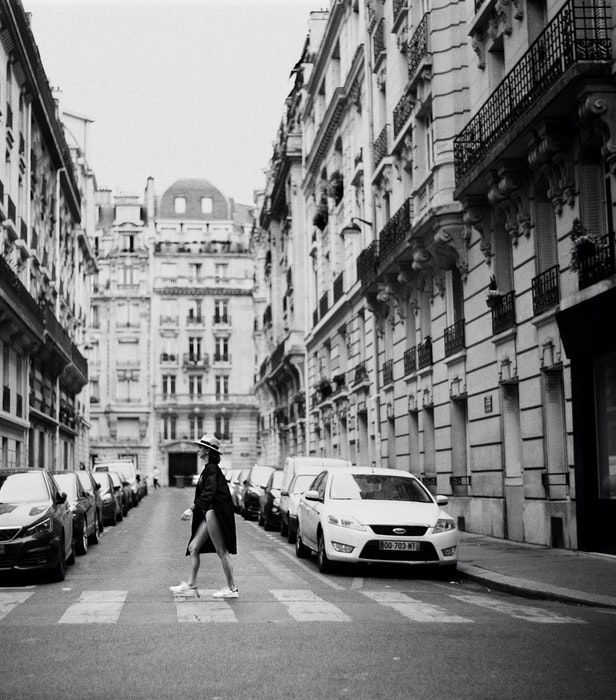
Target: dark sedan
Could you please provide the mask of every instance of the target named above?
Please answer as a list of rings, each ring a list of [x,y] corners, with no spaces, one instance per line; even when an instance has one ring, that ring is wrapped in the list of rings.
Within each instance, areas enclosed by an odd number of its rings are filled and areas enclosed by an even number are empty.
[[[241,514],[245,519],[249,519],[253,517],[258,517],[260,508],[260,498],[264,491],[269,478],[273,471],[273,468],[267,466],[255,465],[249,471],[242,486],[241,495]]]
[[[81,470],[76,472],[79,479],[84,489],[93,496],[95,501],[98,525],[98,534],[102,533],[104,528],[103,523],[103,508],[101,492],[101,487],[92,476],[91,472],[85,470]],[[96,543],[93,538],[90,543],[92,544]]]
[[[264,491],[260,498],[259,523],[267,530],[278,529],[280,521],[280,513],[279,509],[280,503],[280,497],[284,476],[283,470],[276,470],[271,475]]]
[[[114,525],[123,519],[122,492],[122,485],[115,486],[108,472],[92,472],[93,479],[99,484],[103,510],[103,523],[107,524]]]
[[[0,571],[18,571],[49,570],[54,580],[64,581],[66,564],[74,564],[73,520],[65,492],[61,493],[52,477],[44,470],[20,470],[14,471],[0,470]]]
[[[131,487],[128,481],[124,480],[121,474],[114,471],[108,471],[114,485],[114,491],[119,485],[122,501],[122,516],[126,516],[133,503],[133,496]]]
[[[98,524],[95,497],[85,491],[75,471],[53,471],[51,473],[61,491],[66,493],[70,509],[73,515],[73,537],[77,554],[83,555],[87,554],[89,542],[98,543]]]

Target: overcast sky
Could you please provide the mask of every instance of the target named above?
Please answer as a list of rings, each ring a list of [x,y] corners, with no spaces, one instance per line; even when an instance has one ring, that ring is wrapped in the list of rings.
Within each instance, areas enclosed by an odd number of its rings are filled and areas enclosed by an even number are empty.
[[[147,176],[154,177],[158,195],[178,178],[205,178],[235,200],[250,205],[255,189],[261,189],[285,99],[293,84],[288,74],[299,57],[308,31],[309,11],[328,6],[328,0],[23,0],[25,10],[32,13],[32,27],[51,86],[60,88],[61,110],[78,113],[95,121],[88,127],[87,160],[96,173],[98,186],[142,195]],[[75,137],[82,138],[80,122],[66,121]]]

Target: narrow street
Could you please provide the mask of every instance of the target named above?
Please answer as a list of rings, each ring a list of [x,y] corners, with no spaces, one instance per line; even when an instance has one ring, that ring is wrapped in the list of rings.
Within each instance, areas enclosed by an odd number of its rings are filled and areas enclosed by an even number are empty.
[[[300,561],[282,537],[237,517],[239,554],[234,559],[240,594],[239,600],[213,601],[210,593],[224,584],[220,566],[213,556],[202,557],[199,599],[175,600],[167,587],[186,577],[188,561],[183,555],[190,525],[178,518],[192,497],[192,489],[164,489],[150,494],[121,524],[106,529],[101,541],[71,567],[63,584],[38,580],[30,586],[14,580],[0,587],[0,645],[3,650],[1,697],[201,697],[205,698],[308,697],[402,698],[415,697],[607,697],[615,686],[616,613],[609,610],[530,600],[492,591],[475,583],[452,581],[413,572],[364,569],[326,576],[319,573],[313,560]]]

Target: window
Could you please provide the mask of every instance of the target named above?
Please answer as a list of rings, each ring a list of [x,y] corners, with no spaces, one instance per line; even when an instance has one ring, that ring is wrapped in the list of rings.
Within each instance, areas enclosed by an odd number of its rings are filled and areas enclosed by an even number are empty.
[[[122,234],[122,252],[131,252],[131,253],[135,251],[135,234]]]
[[[189,392],[192,398],[201,397],[202,393],[202,375],[189,375]]]
[[[135,378],[126,376],[118,378],[117,387],[117,400],[121,402],[134,402],[138,401],[138,380]]]
[[[203,433],[203,416],[192,416],[190,420],[191,433],[192,439],[198,440]]]
[[[228,439],[230,434],[230,417],[226,414],[217,414],[215,420],[215,432],[216,436],[220,439]]]
[[[118,363],[134,365],[138,366],[141,362],[141,358],[139,354],[139,344],[137,340],[132,340],[130,341],[120,341],[118,345]]]
[[[229,377],[226,375],[216,375],[215,380],[215,386],[216,398],[219,399],[228,397]]]
[[[212,213],[213,209],[213,201],[211,197],[202,197],[201,200],[201,212],[205,214]]]
[[[228,267],[229,267],[227,263],[215,263],[215,276],[217,281],[228,281]]]
[[[425,149],[426,157],[426,166],[427,170],[431,170],[434,166],[434,126],[431,108],[430,111],[426,116],[424,120]]]
[[[100,316],[99,314],[100,310],[98,305],[94,305],[91,307],[92,315],[92,328],[100,328]]]
[[[176,440],[176,434],[177,420],[176,416],[165,416],[163,419],[163,439],[168,440]]]
[[[189,337],[189,356],[191,361],[201,360],[201,337]]]
[[[166,396],[175,395],[176,391],[176,375],[166,374],[162,376],[162,382],[163,394]]]
[[[136,441],[139,437],[139,418],[128,418],[118,417],[117,422],[117,435],[118,439],[129,441]]]
[[[121,269],[122,279],[122,284],[127,285],[132,285],[137,282],[136,278],[135,269],[131,267],[125,267]]]
[[[596,357],[593,361],[593,369],[595,384],[596,410],[596,434],[598,481],[599,499],[616,499],[616,357],[616,353],[612,353]]]
[[[99,383],[98,379],[91,379],[90,382],[90,403],[96,403],[100,402]]]
[[[217,337],[215,340],[215,353],[214,360],[227,362],[229,361],[228,344],[228,337]]]
[[[174,202],[174,209],[176,214],[182,214],[186,213],[186,197],[175,197]]]
[[[201,300],[197,299],[189,300],[188,318],[189,322],[201,322]]]
[[[224,299],[219,299],[214,302],[215,313],[214,318],[214,323],[228,323],[228,300]]]
[[[189,274],[192,279],[197,279],[201,278],[202,274],[202,263],[189,263]]]

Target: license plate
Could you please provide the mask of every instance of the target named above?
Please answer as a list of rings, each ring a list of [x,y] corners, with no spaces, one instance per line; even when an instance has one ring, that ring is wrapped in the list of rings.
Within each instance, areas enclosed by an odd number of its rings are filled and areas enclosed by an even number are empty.
[[[420,543],[413,541],[389,541],[385,540],[379,542],[379,548],[382,550],[409,551],[419,551],[420,547]]]

